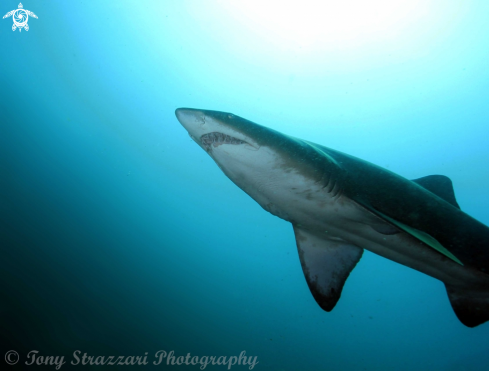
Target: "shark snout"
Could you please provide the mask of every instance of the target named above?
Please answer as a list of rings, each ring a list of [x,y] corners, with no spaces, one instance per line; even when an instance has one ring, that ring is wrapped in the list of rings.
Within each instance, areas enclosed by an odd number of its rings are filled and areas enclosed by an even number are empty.
[[[205,122],[205,115],[202,111],[194,109],[184,108],[179,108],[175,110],[175,114],[178,120],[187,131],[191,134],[203,126]]]
[[[211,147],[216,148],[222,144],[248,144],[246,148],[255,150],[259,148],[258,144],[252,139],[242,133],[236,126],[234,121],[238,117],[232,114],[216,111],[204,110],[188,108],[178,108],[175,112],[176,117],[181,124],[188,132],[190,136],[195,142],[208,151]]]
[[[178,120],[181,124],[188,132],[188,133],[193,140],[201,146],[200,137],[206,132],[205,123],[205,113],[200,110],[196,109],[184,108],[179,108],[175,110],[175,114]]]

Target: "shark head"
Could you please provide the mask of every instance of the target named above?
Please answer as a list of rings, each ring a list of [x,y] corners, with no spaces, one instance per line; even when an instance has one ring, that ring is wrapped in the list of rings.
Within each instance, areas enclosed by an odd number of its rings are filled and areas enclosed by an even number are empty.
[[[320,150],[311,143],[285,135],[272,129],[262,126],[230,113],[200,109],[178,108],[175,113],[177,118],[187,131],[192,139],[207,152],[225,174],[230,179],[260,204],[266,210],[286,220],[290,219],[283,206],[278,209],[278,204],[288,206],[286,200],[291,200],[290,193],[304,188],[305,184],[316,184],[320,185],[326,181],[325,176],[329,162],[324,154],[319,154]]]
[[[184,108],[180,108],[175,111],[177,119],[188,132],[190,136],[201,148],[205,150],[227,176],[235,183],[249,194],[253,187],[267,177],[270,173],[283,159],[279,152],[280,140],[287,138],[279,133],[230,113],[216,111]]]
[[[232,157],[239,156],[244,151],[255,151],[259,150],[267,131],[272,132],[270,129],[260,126],[233,114],[224,112],[184,108],[180,108],[175,111],[177,118],[187,131],[192,139],[212,156],[220,153],[223,149],[227,155]]]

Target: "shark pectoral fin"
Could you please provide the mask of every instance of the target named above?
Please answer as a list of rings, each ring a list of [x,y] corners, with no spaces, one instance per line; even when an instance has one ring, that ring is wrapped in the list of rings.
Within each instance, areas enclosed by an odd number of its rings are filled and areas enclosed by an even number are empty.
[[[317,236],[299,227],[294,225],[294,229],[300,260],[307,283],[314,298],[321,308],[328,312],[332,310],[341,296],[341,292],[345,282],[349,275],[360,259],[363,253],[363,249],[343,241],[329,239]]]
[[[463,266],[463,263],[453,254],[440,243],[440,242],[430,235],[422,231],[416,229],[394,219],[371,207],[367,205],[362,203],[365,207],[378,215],[406,232],[424,243],[452,260],[457,263]]]

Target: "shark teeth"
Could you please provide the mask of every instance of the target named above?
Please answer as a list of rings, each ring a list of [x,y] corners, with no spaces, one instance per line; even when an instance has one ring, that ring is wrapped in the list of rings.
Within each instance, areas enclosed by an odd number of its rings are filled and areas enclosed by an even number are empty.
[[[241,144],[245,144],[248,142],[243,141],[222,133],[218,132],[211,132],[201,136],[200,140],[204,147],[208,150],[212,147],[210,146],[216,147],[222,144],[234,144],[236,145]]]

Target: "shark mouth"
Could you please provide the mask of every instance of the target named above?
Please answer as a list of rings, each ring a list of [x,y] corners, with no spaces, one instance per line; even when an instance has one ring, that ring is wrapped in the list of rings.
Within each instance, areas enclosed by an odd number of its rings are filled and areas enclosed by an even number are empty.
[[[247,142],[224,134],[219,132],[211,132],[201,136],[200,140],[205,149],[208,151],[212,148],[210,146],[217,147],[222,144],[232,144],[236,145],[243,144],[248,144]]]

